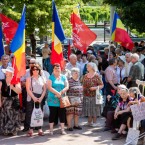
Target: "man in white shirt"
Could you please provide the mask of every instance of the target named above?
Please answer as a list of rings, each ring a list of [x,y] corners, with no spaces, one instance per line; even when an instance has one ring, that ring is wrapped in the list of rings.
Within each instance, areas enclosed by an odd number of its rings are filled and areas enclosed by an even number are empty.
[[[66,64],[66,69],[70,70],[70,72],[72,68],[79,68],[80,72],[80,77],[82,75],[81,68],[80,64],[78,63],[77,62],[77,56],[75,54],[71,54],[69,58],[70,62]]]
[[[5,79],[5,75],[2,71],[2,69],[6,69],[8,66],[12,66],[9,64],[10,59],[9,55],[4,54],[1,58],[2,65],[0,67],[0,80]]]
[[[126,77],[128,77],[129,76],[130,70],[133,64],[131,61],[132,53],[126,53],[125,56],[126,61],[125,65],[125,69]]]

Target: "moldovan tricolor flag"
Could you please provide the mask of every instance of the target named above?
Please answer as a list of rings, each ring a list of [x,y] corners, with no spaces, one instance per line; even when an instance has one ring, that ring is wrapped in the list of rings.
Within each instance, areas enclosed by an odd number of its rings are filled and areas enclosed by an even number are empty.
[[[134,44],[128,34],[124,26],[119,17],[117,13],[115,11],[114,16],[114,18],[112,28],[112,40],[119,43],[126,48],[130,50],[132,50],[132,49],[134,46]]]
[[[82,22],[78,14],[78,12],[74,11],[73,12],[71,15],[72,32],[73,41],[73,45],[78,49],[79,49],[84,52],[86,52],[87,48],[96,38],[97,37],[95,33],[90,30],[85,24],[86,23]]]
[[[53,2],[52,0],[53,9],[52,24],[52,49],[51,58],[51,62],[52,64],[57,63],[59,63],[61,66],[62,68],[63,58],[63,54],[61,42],[65,39],[65,36],[63,30],[58,14],[55,4],[54,0]]]
[[[13,40],[10,46],[10,48],[12,52],[14,55],[14,60],[12,66],[13,64],[14,70],[14,77],[11,83],[14,84],[18,82],[16,81],[20,79],[19,78],[25,74],[26,70],[25,52],[25,17],[26,9],[25,5],[24,5],[22,14],[20,22],[17,30]]]
[[[3,34],[4,34],[6,43],[10,43],[10,42],[13,38],[15,34],[18,27],[18,23],[9,18],[2,14],[0,14],[0,17],[2,22],[2,26]]]

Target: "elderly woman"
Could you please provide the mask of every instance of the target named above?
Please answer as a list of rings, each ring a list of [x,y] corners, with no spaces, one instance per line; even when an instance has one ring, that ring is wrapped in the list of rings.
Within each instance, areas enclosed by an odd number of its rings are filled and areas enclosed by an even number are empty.
[[[2,69],[2,70],[5,74],[6,78],[5,79],[0,81],[0,105],[1,109],[0,116],[0,127],[1,133],[3,133],[5,135],[10,135],[8,134],[16,135],[17,133],[20,129],[20,118],[19,109],[20,105],[19,103],[18,94],[22,93],[21,92],[21,89],[20,84],[16,84],[16,85],[11,84],[11,81],[13,77],[14,71],[12,67],[7,67],[6,69]]]
[[[77,129],[79,130],[83,129],[78,125],[79,119],[80,114],[81,116],[82,110],[82,101],[83,97],[82,92],[83,94],[83,89],[79,80],[79,78],[80,70],[77,68],[73,68],[72,67],[71,72],[72,77],[68,80],[69,84],[69,89],[67,93],[70,101],[72,105],[71,106],[66,108],[67,120],[68,127],[68,131],[73,131],[73,129]],[[74,119],[74,126],[72,129],[72,119]]]
[[[31,68],[30,70],[30,74],[31,76],[27,78],[26,83],[26,89],[28,94],[27,101],[28,101],[27,106],[27,111],[26,113],[27,117],[27,121],[29,121],[28,124],[30,124],[31,116],[32,116],[32,112],[34,107],[34,102],[37,109],[38,108],[40,103],[41,109],[42,109],[44,104],[43,101],[44,95],[45,97],[46,89],[46,82],[45,82],[43,77],[41,75],[41,70],[38,64],[34,64]],[[31,137],[33,134],[33,127],[30,126],[30,129],[28,133],[27,132],[27,136]],[[44,134],[41,127],[42,126],[38,127],[38,134],[39,136],[43,136]]]
[[[60,120],[61,129],[61,133],[62,135],[66,134],[65,129],[64,131],[65,115],[65,108],[60,108],[60,101],[59,99],[65,95],[67,90],[68,90],[69,87],[68,82],[66,76],[61,74],[61,70],[60,65],[56,63],[56,64],[53,65],[53,74],[49,77],[48,84],[48,91],[49,89],[48,98],[48,104],[50,111],[49,121],[50,131],[50,135],[53,135],[53,128],[55,119],[57,115],[58,115],[58,116]]]
[[[128,89],[121,89],[120,94],[120,98],[117,108],[115,109],[114,118],[115,119],[114,124],[115,128],[118,129],[117,135],[116,133],[112,139],[113,140],[117,140],[122,138],[125,130],[127,126],[127,121],[130,116],[131,116],[130,107],[129,108],[128,104],[130,100],[129,96],[129,92]]]
[[[100,106],[95,104],[96,102],[96,89],[102,89],[103,87],[103,83],[100,76],[98,75],[97,70],[96,64],[92,62],[91,62],[87,64],[87,69],[88,73],[84,76],[83,83],[83,96],[84,94],[83,103],[83,114],[84,116],[88,116],[88,123],[87,123],[90,127],[90,125],[94,127],[96,126],[97,115],[98,116],[100,116]]]

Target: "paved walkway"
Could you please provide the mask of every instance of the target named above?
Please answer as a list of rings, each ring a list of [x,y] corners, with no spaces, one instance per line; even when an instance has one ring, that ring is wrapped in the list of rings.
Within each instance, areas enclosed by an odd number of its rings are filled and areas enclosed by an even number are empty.
[[[56,126],[54,130],[54,135],[52,136],[51,137],[48,133],[48,123],[49,122],[45,121],[44,128],[45,136],[41,137],[36,134],[38,133],[35,133],[33,137],[26,137],[26,134],[22,132],[19,132],[17,136],[11,136],[7,137],[3,136],[0,136],[0,145],[41,145],[122,145],[125,143],[125,139],[123,139],[116,141],[112,141],[111,139],[113,135],[109,132],[105,132],[101,131],[103,127],[104,122],[104,118],[99,118],[98,121],[98,127],[92,128],[94,127],[90,127],[83,125],[87,122],[87,118],[81,118],[80,121],[81,126],[82,124],[83,129],[81,130],[76,130],[72,132],[66,132],[69,134],[65,135],[61,135],[60,132],[59,126]]]

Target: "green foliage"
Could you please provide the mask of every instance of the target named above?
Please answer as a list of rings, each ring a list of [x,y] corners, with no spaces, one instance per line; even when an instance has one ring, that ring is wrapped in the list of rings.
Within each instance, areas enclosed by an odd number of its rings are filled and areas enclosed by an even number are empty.
[[[101,6],[103,4],[103,0],[83,0],[84,3],[89,5],[92,6]]]
[[[145,20],[145,1],[143,0],[123,0],[123,2],[120,0],[104,0],[104,4],[105,3],[116,6],[117,7],[117,11],[119,14],[123,23],[131,29],[135,29],[139,32],[141,33],[145,32],[145,24],[144,26]]]
[[[41,37],[42,36],[48,35],[51,36],[51,32],[52,8],[52,0],[11,0],[2,0],[0,4],[3,3],[2,12],[3,13],[14,20],[18,22],[19,22],[21,15],[22,9],[25,2],[26,6],[26,32],[27,36],[34,33],[36,28],[38,30],[40,30],[36,33]],[[79,1],[65,0],[63,1],[59,0],[55,0],[56,4],[59,14],[63,27],[66,33],[66,35],[70,35],[71,29],[70,23],[69,21],[71,12],[72,12],[73,7],[77,5]]]
[[[101,22],[105,21],[109,21],[110,17],[110,11],[109,7],[105,5],[106,6],[92,6],[94,7],[87,6],[80,8],[80,13],[82,20],[83,20],[89,23],[91,22],[95,23],[98,22],[102,21]]]
[[[2,9],[2,13],[6,15],[16,21],[19,22],[20,18],[21,18],[21,14],[24,3],[26,4],[26,35],[28,36],[31,34],[37,35],[41,37],[41,36],[45,36],[47,35],[51,37],[51,33],[52,33],[51,29],[52,9],[52,0],[1,0],[0,2],[0,8]],[[71,36],[71,32],[70,15],[71,14],[74,7],[78,5],[79,2],[80,6],[81,6],[80,10],[80,14],[83,21],[87,23],[95,23],[101,21],[105,21],[109,20],[110,14],[109,6],[108,8],[105,4],[105,6],[84,6],[83,2],[82,1],[84,0],[55,0],[57,8],[59,13],[60,19],[64,29],[66,37],[67,36]],[[87,4],[92,4],[96,5],[101,4],[103,0],[96,0],[90,1],[86,0]],[[36,33],[35,29],[36,30],[38,31]]]

